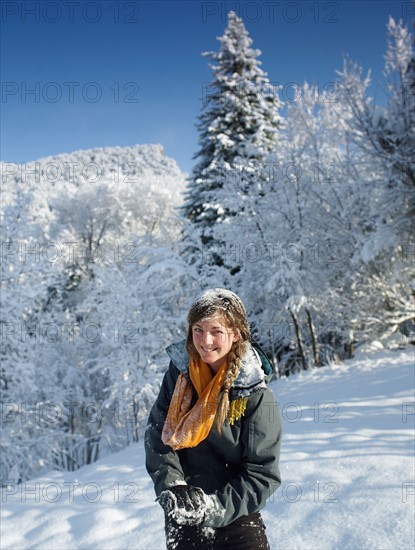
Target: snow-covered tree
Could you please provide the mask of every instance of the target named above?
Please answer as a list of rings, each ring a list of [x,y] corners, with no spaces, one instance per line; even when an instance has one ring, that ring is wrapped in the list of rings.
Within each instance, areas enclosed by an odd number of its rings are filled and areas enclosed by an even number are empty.
[[[415,189],[415,97],[415,55],[412,45],[412,36],[402,22],[396,23],[391,16],[388,23],[388,45],[385,57],[385,68],[387,103],[384,107],[376,106],[371,99],[367,97],[365,80],[361,80],[361,68],[347,60],[341,73],[340,87],[341,99],[349,104],[354,116],[348,121],[350,137],[382,171],[383,195],[377,206],[378,220],[367,248],[372,247],[373,255],[399,242],[403,235],[410,236],[411,224],[415,211],[414,193]]]
[[[352,286],[366,308],[358,315],[361,333],[379,336],[398,330],[400,324],[414,317],[415,310],[414,297],[414,270],[410,251],[413,246],[413,227],[415,212],[415,60],[411,34],[406,27],[390,18],[388,24],[388,44],[385,59],[385,69],[387,101],[385,106],[377,106],[367,94],[368,77],[362,78],[362,69],[347,59],[340,75],[339,90],[341,99],[349,108],[352,114],[346,124],[348,134],[352,142],[364,155],[366,166],[370,167],[372,175],[369,179],[362,178],[364,184],[370,191],[367,231],[361,240],[354,256],[355,279]]]
[[[231,265],[241,267],[230,283],[245,299],[254,317],[258,336],[272,355],[280,358],[283,369],[287,361],[305,365],[319,363],[333,353],[344,356],[352,352],[354,343],[395,330],[414,315],[411,257],[413,242],[408,231],[413,202],[412,175],[414,152],[413,95],[409,94],[411,81],[402,86],[402,76],[410,73],[412,55],[408,35],[402,26],[389,22],[389,42],[386,67],[391,101],[382,109],[366,96],[370,79],[361,77],[361,70],[351,65],[330,94],[317,94],[314,88],[306,83],[296,94],[296,101],[289,105],[278,145],[263,165],[273,177],[261,182],[265,196],[248,194],[238,201],[239,215],[214,226],[212,232]],[[217,201],[224,208],[236,200],[221,190],[217,195]],[[383,148],[387,140],[392,140],[388,147],[390,155]],[[239,181],[250,182],[246,172]],[[217,268],[212,272],[219,277],[221,271]]]
[[[35,403],[38,396],[39,384],[35,364],[37,347],[32,343],[38,341],[41,328],[32,318],[32,313],[38,306],[46,291],[49,266],[42,249],[45,241],[44,233],[40,225],[34,221],[29,214],[29,206],[33,199],[33,194],[18,179],[7,174],[7,166],[2,165],[2,187],[0,287],[1,298],[0,321],[1,338],[0,367],[1,440],[0,453],[0,479],[15,481],[27,478],[32,472],[42,468],[42,454],[39,448],[39,442],[45,438],[44,426],[39,423]]]
[[[266,74],[260,67],[261,62],[257,59],[261,52],[251,48],[252,42],[241,18],[231,11],[228,16],[228,26],[223,36],[218,38],[221,44],[220,52],[204,52],[217,62],[211,66],[214,76],[213,82],[205,89],[204,106],[198,124],[200,148],[195,157],[198,161],[190,177],[182,210],[185,217],[189,222],[182,236],[182,250],[189,262],[199,265],[204,261],[205,247],[213,243],[212,227],[239,213],[239,194],[255,193],[257,189],[245,189],[239,178],[230,185],[229,175],[235,174],[235,170],[250,172],[253,164],[261,164],[276,144],[281,120],[278,110],[281,106],[276,89],[272,87]],[[221,189],[236,201],[225,206],[221,200]],[[211,259],[213,264],[223,265],[223,258],[213,252]]]
[[[5,165],[3,175],[1,291],[2,364],[0,374],[2,393],[2,438],[0,476],[1,482],[24,480],[51,468],[72,470],[137,440],[139,427],[154,397],[156,385],[166,366],[163,351],[168,344],[183,335],[185,313],[195,292],[196,280],[184,261],[170,248],[179,232],[175,211],[185,179],[174,161],[166,157],[159,146],[138,146],[130,148],[105,148],[42,159],[28,166]]]

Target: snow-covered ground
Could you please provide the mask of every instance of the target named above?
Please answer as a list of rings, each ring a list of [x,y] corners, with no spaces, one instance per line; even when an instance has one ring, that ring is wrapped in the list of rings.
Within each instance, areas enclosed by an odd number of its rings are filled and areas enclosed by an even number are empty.
[[[383,351],[359,356],[343,365],[318,369],[272,383],[283,417],[284,436],[281,457],[282,485],[269,500],[263,514],[272,549],[352,549],[407,550],[415,548],[414,405],[414,350],[410,348],[399,351]],[[142,438],[140,443],[72,473],[53,472],[47,476],[4,489],[2,495],[1,550],[21,549],[124,549],[160,550],[165,548],[162,511],[154,499],[152,484],[145,470]]]

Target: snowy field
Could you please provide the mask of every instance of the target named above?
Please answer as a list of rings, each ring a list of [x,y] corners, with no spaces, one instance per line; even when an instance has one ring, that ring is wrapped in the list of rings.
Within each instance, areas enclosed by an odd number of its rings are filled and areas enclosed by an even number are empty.
[[[403,350],[360,354],[346,364],[319,369],[272,383],[283,417],[284,436],[281,461],[282,485],[270,499],[263,513],[272,549],[407,550],[415,548],[414,417],[414,348]],[[142,437],[140,443],[72,473],[53,472],[48,476],[5,489],[2,495],[1,550],[18,549],[94,549],[124,549],[161,550],[165,548],[162,510],[154,500],[152,484],[145,470]]]

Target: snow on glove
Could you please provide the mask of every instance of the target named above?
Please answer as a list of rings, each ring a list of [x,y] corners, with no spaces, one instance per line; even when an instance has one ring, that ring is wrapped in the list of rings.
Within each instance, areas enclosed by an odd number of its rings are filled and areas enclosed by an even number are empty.
[[[207,505],[207,496],[201,488],[189,485],[176,485],[162,492],[158,500],[168,516],[181,525],[196,525],[204,521]]]

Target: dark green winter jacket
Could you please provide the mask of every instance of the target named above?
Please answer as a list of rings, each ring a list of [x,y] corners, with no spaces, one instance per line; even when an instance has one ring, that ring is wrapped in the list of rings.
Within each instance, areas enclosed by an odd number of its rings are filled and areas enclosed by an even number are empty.
[[[205,526],[220,527],[229,524],[238,518],[258,511],[265,506],[267,500],[280,484],[281,480],[278,466],[281,434],[281,420],[273,393],[266,385],[272,375],[272,367],[267,357],[256,344],[252,344],[244,355],[239,373],[230,391],[230,400],[248,397],[247,407],[243,416],[232,425],[226,421],[219,436],[215,423],[206,439],[195,447],[175,451],[161,442],[161,434],[178,375],[182,373],[189,378],[189,358],[183,341],[169,346],[166,350],[171,359],[169,368],[163,380],[159,395],[151,410],[145,436],[146,468],[154,483],[156,495],[171,486],[183,482],[200,487],[215,500],[215,507],[206,518]],[[197,390],[193,389],[195,403],[197,399]]]

